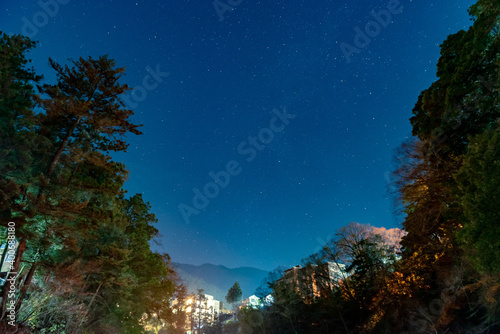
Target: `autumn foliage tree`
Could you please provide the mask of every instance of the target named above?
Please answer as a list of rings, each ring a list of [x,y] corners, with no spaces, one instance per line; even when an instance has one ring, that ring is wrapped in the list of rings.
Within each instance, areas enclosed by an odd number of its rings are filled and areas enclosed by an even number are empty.
[[[500,307],[499,231],[498,223],[500,216],[499,131],[500,107],[500,3],[496,0],[479,0],[469,10],[473,22],[470,28],[448,36],[441,46],[441,53],[437,66],[437,80],[418,97],[410,120],[414,137],[402,144],[395,157],[396,167],[393,187],[403,227],[407,233],[402,240],[402,253],[391,259],[384,257],[388,252],[377,239],[369,236],[356,225],[347,226],[317,254],[310,257],[305,264],[305,269],[311,268],[316,278],[328,274],[318,269],[327,261],[345,265],[346,273],[322,298],[310,300],[283,298],[261,311],[262,324],[255,325],[252,330],[262,332],[289,333],[495,333],[499,331]],[[286,291],[278,284],[273,292],[277,296],[294,296],[293,288]]]
[[[496,184],[496,131],[500,115],[499,100],[500,5],[497,1],[480,0],[469,9],[474,22],[469,29],[449,36],[441,47],[441,55],[437,67],[438,79],[418,97],[411,120],[415,139],[404,144],[397,157],[399,167],[395,173],[401,206],[405,217],[403,225],[408,234],[403,239],[403,257],[400,271],[411,284],[406,306],[423,315],[429,304],[436,300],[442,304],[438,311],[424,319],[425,325],[422,330],[436,329],[445,331],[458,326],[468,326],[470,331],[485,331],[495,323],[494,319],[498,315],[493,306],[498,297],[499,284],[496,245],[494,239],[498,232],[493,221],[497,221],[499,201]],[[460,321],[465,318],[469,319],[467,323]],[[415,282],[410,277],[419,277]]]

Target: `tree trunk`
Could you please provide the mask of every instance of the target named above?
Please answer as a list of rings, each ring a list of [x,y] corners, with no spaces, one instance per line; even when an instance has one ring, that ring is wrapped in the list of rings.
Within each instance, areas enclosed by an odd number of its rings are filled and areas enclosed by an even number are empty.
[[[100,289],[102,285],[102,283],[100,283],[90,302],[88,306],[87,310],[85,314],[82,318],[81,323],[80,321],[79,327],[81,327],[90,308],[94,300]]]
[[[81,163],[77,162],[75,167],[68,180],[68,183],[70,183],[73,178],[74,174],[75,175],[79,168],[80,164]]]
[[[78,124],[81,120],[83,116],[79,116],[75,122],[73,124],[66,135],[64,139],[61,143],[53,158],[48,170],[47,171],[47,178],[50,178],[59,160],[62,153],[66,147],[69,140],[72,135]]]
[[[340,318],[343,324],[344,328],[346,332],[347,333],[348,333],[348,329],[346,324],[344,320],[344,318],[341,312],[340,311],[338,304],[336,304],[336,307],[338,311]]]
[[[20,308],[20,307],[28,289],[35,272],[37,267],[37,263],[33,263],[27,275],[21,288],[20,287],[20,292],[17,303],[16,304],[15,310],[17,315]]]
[[[68,132],[63,140],[60,145],[54,156],[50,165],[47,171],[46,176],[48,180],[48,182],[50,182],[50,178],[59,160],[62,153],[66,147],[69,140],[72,135],[78,124],[81,120],[83,116],[79,116],[68,131]],[[36,202],[38,202],[40,197],[43,193],[45,188],[41,187],[38,193],[36,198]]]

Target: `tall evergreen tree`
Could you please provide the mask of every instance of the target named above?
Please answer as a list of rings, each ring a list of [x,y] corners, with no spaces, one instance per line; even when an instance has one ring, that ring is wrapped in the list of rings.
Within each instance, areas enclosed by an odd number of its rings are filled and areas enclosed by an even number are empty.
[[[35,96],[32,84],[40,81],[41,77],[35,74],[34,70],[26,67],[29,62],[25,54],[34,47],[34,43],[27,38],[18,35],[10,36],[0,32],[0,218],[2,226],[6,227],[8,222],[15,222],[15,236],[19,239],[19,243],[11,272],[17,272],[22,258],[22,254],[26,248],[26,239],[31,234],[22,227],[35,215],[34,209],[28,206],[29,189],[36,183],[36,175],[32,172],[31,167],[37,159],[33,154],[31,149],[35,146],[39,138],[35,131],[39,121],[33,110]],[[5,311],[7,296],[7,285],[4,286],[0,295],[2,299],[0,306],[0,320],[5,319]]]
[[[226,296],[226,301],[234,306],[234,304],[241,300],[242,295],[242,291],[240,286],[238,282],[235,282],[232,287],[228,290],[228,294]]]
[[[42,84],[37,85],[40,95],[35,95],[31,82],[39,83],[41,78],[28,68],[25,53],[35,45],[25,37],[0,35],[0,214],[3,223],[15,221],[18,246],[13,271],[18,272],[16,310],[19,315],[19,321],[38,331],[51,330],[77,332],[84,328],[97,332],[141,332],[143,316],[154,315],[177,332],[183,327],[183,312],[174,314],[169,302],[175,293],[182,299],[185,291],[178,281],[168,255],[152,252],[149,243],[159,235],[153,224],[157,221],[150,207],[139,194],[125,200],[123,186],[128,173],[124,165],[113,161],[110,152],[125,151],[128,145],[122,138],[127,133],[140,134],[138,127],[129,120],[133,112],[125,108],[120,96],[128,87],[119,83],[124,68],[115,68],[115,62],[106,56],[71,61],[72,66],[61,66],[50,59],[50,64],[56,72],[58,81],[56,85]],[[0,317],[5,321],[5,293],[9,290],[4,286]]]

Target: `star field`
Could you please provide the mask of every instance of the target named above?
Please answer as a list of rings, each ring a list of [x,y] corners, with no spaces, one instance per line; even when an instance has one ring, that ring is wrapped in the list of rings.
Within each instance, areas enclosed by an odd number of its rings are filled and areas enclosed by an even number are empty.
[[[376,226],[397,227],[400,223],[393,217],[392,199],[387,196],[388,174],[394,167],[391,162],[393,152],[411,133],[408,120],[419,93],[434,81],[440,45],[446,36],[470,25],[467,9],[474,1],[400,1],[401,13],[393,14],[388,24],[347,62],[340,44],[355,45],[355,27],[362,29],[375,18],[369,12],[387,9],[392,0],[328,1],[243,1],[221,17],[211,1],[60,1],[51,16],[35,1],[6,0],[0,10],[0,29],[8,33],[29,32],[39,45],[30,54],[36,69],[51,83],[56,79],[48,66],[48,56],[63,64],[67,59],[108,54],[127,69],[122,81],[137,89],[127,96],[135,113],[134,122],[143,124],[142,136],[126,138],[131,144],[127,153],[114,156],[128,166],[131,175],[125,186],[129,193],[143,193],[158,218],[162,244],[157,250],[169,253],[176,262],[199,264],[208,262],[232,267],[251,266],[270,270],[279,265],[292,266],[316,250],[337,229],[353,221]],[[209,174],[227,170],[231,160],[238,164],[238,169],[224,188],[218,179],[218,192],[202,210],[194,207],[195,188],[202,192],[205,185],[215,181]],[[296,116],[280,131],[272,130],[271,119],[284,110]],[[186,221],[179,207],[182,203],[199,211]],[[255,149],[255,158],[248,162],[249,153],[241,154],[242,149]],[[248,138],[257,138],[256,146]]]

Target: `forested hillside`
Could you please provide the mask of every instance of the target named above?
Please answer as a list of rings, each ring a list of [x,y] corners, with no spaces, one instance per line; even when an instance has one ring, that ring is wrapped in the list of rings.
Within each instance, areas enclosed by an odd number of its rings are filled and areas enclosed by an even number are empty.
[[[237,268],[229,268],[219,265],[206,264],[198,266],[189,265],[185,264],[173,263],[174,268],[190,293],[196,293],[199,289],[203,289],[206,294],[213,295],[215,299],[224,302],[229,289],[237,280],[241,286],[244,299],[254,294],[256,289],[268,273],[265,271],[254,268],[245,267]]]

